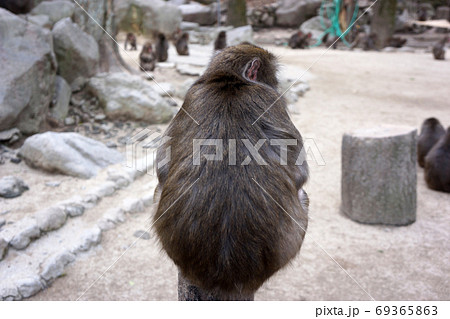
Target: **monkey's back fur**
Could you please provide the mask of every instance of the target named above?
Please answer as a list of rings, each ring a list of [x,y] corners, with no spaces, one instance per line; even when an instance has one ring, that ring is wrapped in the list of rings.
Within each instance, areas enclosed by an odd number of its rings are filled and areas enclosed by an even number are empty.
[[[420,167],[424,167],[425,163],[425,157],[431,149],[445,133],[445,129],[441,124],[436,118],[428,118],[423,122],[417,144],[417,153],[418,163]]]
[[[303,146],[302,137],[289,118],[284,99],[278,99],[275,59],[270,53],[256,46],[246,44],[224,49],[213,58],[206,72],[188,91],[183,106],[171,123],[165,134],[170,140],[159,148],[157,158],[158,163],[165,158],[167,146],[171,148],[171,159],[168,164],[158,169],[159,184],[154,196],[160,200],[154,218],[156,231],[163,248],[179,268],[183,275],[201,288],[227,295],[254,292],[273,274],[288,263],[300,250],[307,225],[307,197],[302,188],[308,177],[307,162],[295,165]],[[193,139],[221,139],[223,143],[223,161],[207,161],[203,154],[215,154],[216,150],[214,146],[201,146],[200,165],[193,165]],[[289,145],[287,149],[287,165],[280,165],[280,146],[270,145],[269,139],[289,139],[298,141],[296,146]],[[248,139],[254,146],[261,138],[266,140],[258,152],[268,165],[259,165],[241,140]],[[260,61],[258,81],[252,81],[243,75],[249,64],[256,59]],[[236,165],[229,165],[230,155],[230,140],[236,140]],[[247,166],[241,164],[248,155],[251,159]],[[191,119],[189,114],[197,121],[198,125]],[[266,113],[258,119],[268,109]]]
[[[425,177],[426,182],[429,188],[436,190],[445,192],[450,193],[450,127],[448,127],[446,132],[433,147],[425,157],[425,165],[424,169]]]

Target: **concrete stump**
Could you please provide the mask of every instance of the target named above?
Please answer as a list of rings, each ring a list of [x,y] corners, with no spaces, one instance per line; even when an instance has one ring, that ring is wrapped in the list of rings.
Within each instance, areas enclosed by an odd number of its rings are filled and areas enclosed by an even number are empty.
[[[228,301],[232,300],[237,301],[254,301],[254,294],[250,295],[221,295],[214,292],[206,291],[197,286],[193,284],[181,274],[180,270],[178,273],[178,300],[181,301]]]
[[[344,214],[354,221],[371,224],[399,225],[407,225],[416,221],[416,151],[417,129],[409,127],[389,126],[383,126],[370,129],[361,129],[343,136],[342,149],[342,175],[341,184],[342,200],[341,209]]]

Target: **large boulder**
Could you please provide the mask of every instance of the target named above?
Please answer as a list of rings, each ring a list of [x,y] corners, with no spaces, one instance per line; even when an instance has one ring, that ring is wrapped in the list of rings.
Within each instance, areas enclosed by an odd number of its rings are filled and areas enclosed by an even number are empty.
[[[323,26],[322,27],[321,19],[318,15],[302,23],[299,30],[306,34],[311,33],[312,34],[312,38],[318,40],[322,35],[325,30]],[[324,18],[323,22],[324,22],[326,28],[329,28],[331,25],[331,21],[328,19]]]
[[[71,96],[71,89],[68,83],[61,77],[57,76],[55,80],[55,92],[53,100],[50,106],[50,110],[52,117],[58,120],[64,120],[68,113],[69,108],[69,104]]]
[[[44,120],[53,96],[53,87],[57,66],[52,44],[52,37],[50,31],[24,20],[4,9],[0,9],[0,59],[1,63],[0,74],[0,131],[15,127],[19,128],[24,134],[32,134],[38,132]]]
[[[70,18],[65,18],[56,23],[52,31],[54,43],[54,49],[58,62],[58,72],[75,90],[74,85],[78,85],[84,81],[84,79],[95,75],[98,69],[99,57],[99,48],[95,39],[90,35],[86,33],[76,24],[72,22]]]
[[[253,31],[251,26],[250,25],[246,25],[241,27],[235,28],[226,32],[227,38],[227,46],[231,46],[239,44],[243,42],[248,42],[252,43],[253,41]]]
[[[89,178],[94,176],[103,168],[109,165],[118,163],[124,160],[123,155],[117,151],[111,149],[102,143],[75,133],[67,133],[48,132],[40,134],[36,134],[26,139],[22,147],[19,152],[19,156],[23,158],[28,165],[35,168],[40,168],[52,172],[84,178]]]
[[[51,25],[55,24],[55,23],[64,18],[71,17],[73,16],[75,9],[75,4],[71,2],[58,0],[58,1],[48,1],[42,2],[33,9],[30,14],[33,15],[48,15]]]
[[[209,6],[203,5],[199,3],[193,2],[188,3],[190,4],[184,4],[179,6],[182,12],[183,21],[195,22],[201,25],[214,25],[217,21],[217,13],[214,6]]]
[[[322,2],[321,0],[279,0],[279,6],[276,11],[276,25],[284,27],[299,27],[303,22],[312,17],[317,15],[317,10],[319,9]]]
[[[125,73],[103,73],[91,78],[88,84],[88,88],[92,94],[98,97],[100,104],[105,110],[107,117],[113,119],[121,118],[148,122],[151,124],[168,122],[172,117],[172,111],[170,106],[167,101],[158,94],[147,81],[143,80],[140,76],[132,75]]]
[[[175,5],[159,0],[145,1],[147,0],[116,0],[114,3],[114,14],[120,30],[132,32],[138,31],[143,33],[144,35],[149,36],[156,32],[160,32],[165,34],[170,35],[177,31],[182,20],[181,10]],[[135,30],[137,26],[140,30]]]

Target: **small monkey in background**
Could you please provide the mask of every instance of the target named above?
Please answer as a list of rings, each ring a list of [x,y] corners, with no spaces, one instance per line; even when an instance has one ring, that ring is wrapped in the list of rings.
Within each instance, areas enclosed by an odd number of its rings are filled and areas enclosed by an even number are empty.
[[[420,167],[424,167],[425,163],[425,157],[431,149],[437,142],[445,133],[445,130],[437,118],[428,118],[423,122],[417,144],[417,155],[418,163]]]
[[[189,39],[189,34],[184,32],[176,42],[176,49],[178,54],[181,55],[189,55],[189,49],[188,45]]]
[[[220,31],[215,41],[214,46],[214,51],[221,50],[227,47],[227,43],[226,32],[224,31]]]
[[[124,49],[127,50],[127,44],[129,43],[131,47],[130,50],[137,50],[137,43],[136,36],[132,33],[128,33],[126,37],[124,45]]]
[[[168,49],[169,45],[167,40],[164,34],[160,33],[159,32],[157,39],[156,46],[155,44],[156,57],[158,62],[163,62],[167,61],[168,57]]]
[[[141,71],[152,71],[155,69],[156,57],[154,53],[152,48],[152,44],[150,42],[146,42],[143,47],[141,52],[139,56],[140,60],[140,65]]]

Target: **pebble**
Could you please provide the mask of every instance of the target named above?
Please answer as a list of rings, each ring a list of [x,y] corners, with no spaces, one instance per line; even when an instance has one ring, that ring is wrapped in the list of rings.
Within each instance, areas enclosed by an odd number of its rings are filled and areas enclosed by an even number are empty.
[[[76,122],[75,118],[71,116],[72,117],[66,117],[64,120],[64,124],[70,126],[70,125],[74,125]]]
[[[139,231],[136,231],[133,235],[138,238],[141,239],[145,240],[149,240],[150,238],[150,234],[148,232],[141,230],[137,230]]]
[[[106,146],[110,148],[117,148],[117,144],[111,141],[107,141],[109,142],[106,142]]]
[[[24,191],[29,190],[29,187],[25,184],[23,180],[14,176],[6,176],[0,179],[0,197],[8,198],[12,198],[20,196]]]
[[[51,187],[56,187],[60,186],[61,182],[62,181],[49,181],[51,182],[46,182],[45,185]]]
[[[11,162],[15,164],[19,164],[22,160],[23,159],[16,157],[14,157],[10,159]]]

